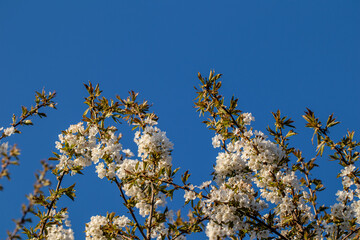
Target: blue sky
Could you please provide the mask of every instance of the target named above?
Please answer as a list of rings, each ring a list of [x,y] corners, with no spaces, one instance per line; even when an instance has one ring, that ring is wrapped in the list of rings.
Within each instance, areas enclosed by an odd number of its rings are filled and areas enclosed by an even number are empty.
[[[239,98],[240,109],[246,112],[252,112],[256,119],[254,128],[263,131],[272,121],[271,112],[279,109],[285,114],[293,118],[300,134],[294,138],[293,145],[303,150],[306,157],[312,157],[314,148],[311,144],[311,131],[304,128],[304,121],[301,116],[307,107],[313,109],[324,122],[329,114],[334,113],[342,123],[331,133],[338,139],[349,129],[359,133],[360,46],[359,15],[360,1],[294,1],[264,1],[172,1],[168,0],[140,1],[109,0],[105,1],[15,1],[5,0],[0,2],[0,78],[2,89],[0,98],[2,113],[0,117],[1,125],[6,127],[10,122],[12,113],[20,114],[20,106],[32,104],[34,91],[43,89],[57,91],[58,111],[48,110],[48,118],[34,120],[35,126],[23,128],[23,134],[8,139],[12,143],[17,143],[22,152],[20,166],[10,168],[13,179],[9,182],[3,179],[4,191],[0,192],[1,199],[0,238],[4,239],[6,230],[14,227],[11,218],[20,218],[20,204],[26,201],[24,195],[32,191],[33,173],[40,165],[39,160],[51,157],[59,133],[70,125],[79,122],[85,107],[83,103],[86,92],[82,84],[88,82],[99,83],[106,97],[113,98],[118,94],[125,97],[130,89],[140,93],[140,97],[149,100],[159,117],[159,127],[165,131],[175,146],[173,154],[173,164],[191,172],[193,181],[198,184],[209,179],[217,152],[211,145],[212,134],[201,122],[193,107],[195,92],[193,87],[198,85],[197,72],[207,75],[211,69],[223,74],[223,94],[229,97],[233,94]],[[95,176],[90,168],[85,175],[66,179],[67,185],[77,182],[77,200],[73,203],[65,199],[62,204],[69,206],[70,216],[77,239],[84,239],[84,224],[94,215],[114,211],[120,212],[120,198],[115,186]],[[339,170],[334,163],[322,158],[317,173],[328,187],[322,198],[333,200],[339,182],[334,179]],[[125,133],[123,146],[135,147],[125,124],[118,128]]]

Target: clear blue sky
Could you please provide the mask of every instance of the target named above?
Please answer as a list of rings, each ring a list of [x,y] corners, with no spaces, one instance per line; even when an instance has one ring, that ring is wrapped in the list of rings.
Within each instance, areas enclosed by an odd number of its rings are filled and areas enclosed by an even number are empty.
[[[193,86],[198,85],[197,72],[207,75],[211,69],[223,74],[223,93],[229,97],[234,94],[239,97],[240,108],[246,112],[252,112],[256,119],[255,128],[264,131],[272,119],[270,112],[278,109],[295,120],[301,134],[294,138],[294,145],[304,151],[305,156],[312,157],[314,148],[311,144],[311,130],[303,128],[304,122],[301,116],[307,106],[314,111],[325,121],[328,115],[334,112],[342,124],[331,133],[338,138],[348,129],[359,133],[360,114],[359,110],[360,68],[360,1],[318,0],[295,0],[281,1],[276,0],[250,1],[229,0],[225,1],[184,1],[162,0],[127,1],[121,0],[96,1],[90,0],[66,1],[22,1],[2,0],[0,4],[0,37],[1,125],[6,127],[10,122],[12,113],[20,114],[20,106],[32,104],[34,91],[43,89],[57,91],[58,111],[48,111],[49,118],[34,121],[35,126],[22,129],[24,134],[8,139],[12,143],[17,143],[22,152],[20,166],[10,168],[13,179],[9,182],[3,179],[4,191],[0,192],[0,238],[4,239],[6,230],[14,227],[11,219],[20,217],[20,204],[26,201],[24,195],[32,191],[33,173],[40,166],[39,160],[51,157],[57,135],[71,124],[78,123],[85,108],[82,100],[87,94],[82,84],[89,81],[100,84],[105,96],[113,98],[117,94],[125,97],[129,89],[139,92],[141,97],[149,100],[160,118],[159,127],[165,131],[174,144],[173,164],[193,173],[191,180],[198,184],[209,179],[217,152],[211,145],[212,134],[203,124],[193,108],[194,91]],[[77,182],[77,197],[74,203],[67,200],[61,200],[70,208],[70,216],[77,239],[84,239],[84,225],[94,215],[114,211],[120,212],[120,198],[115,186],[104,180],[98,179],[90,168],[84,176],[67,178],[65,185]],[[339,172],[334,162],[329,162],[325,158],[320,161],[321,168],[317,172],[328,188],[324,198],[333,200],[339,182],[330,180]],[[133,147],[132,138],[124,124],[118,128],[126,134],[122,145]]]

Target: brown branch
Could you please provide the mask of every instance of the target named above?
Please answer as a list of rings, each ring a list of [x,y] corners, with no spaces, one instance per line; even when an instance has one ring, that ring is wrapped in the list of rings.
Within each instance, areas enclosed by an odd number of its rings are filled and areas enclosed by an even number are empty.
[[[17,127],[18,125],[23,124],[25,120],[34,114],[36,114],[40,108],[41,109],[43,107],[48,106],[48,103],[42,103],[42,104],[35,106],[36,107],[26,113],[24,116],[22,116],[18,122],[14,124],[10,124],[14,127]]]
[[[342,239],[342,240],[346,240],[347,239],[353,234],[360,230],[360,227],[357,228],[353,230],[343,238]]]
[[[41,237],[45,229],[47,221],[48,221],[50,213],[54,205],[57,200],[56,197],[57,199],[58,192],[60,188],[61,184],[62,181],[65,174],[65,172],[64,170],[61,174],[61,176],[59,177],[55,192],[55,195],[49,206],[46,208],[48,209],[46,214],[45,219],[42,225],[40,235]]]
[[[151,183],[151,192],[152,190],[151,197],[151,204],[150,213],[148,221],[148,222],[149,227],[148,225],[147,239],[150,240],[151,238],[152,222],[152,221],[154,209],[154,204],[155,196],[153,186]]]
[[[125,203],[126,208],[128,209],[131,215],[135,222],[135,223],[144,239],[147,239],[146,235],[144,234],[143,229],[139,223],[136,217],[132,208],[128,204],[128,200],[127,200],[123,191],[121,185],[117,180],[115,177],[114,181],[116,184],[120,192],[121,196]]]
[[[16,226],[12,233],[9,234],[7,240],[11,240],[16,238],[18,232],[28,220],[27,221],[26,217],[29,212],[33,212],[34,201],[33,201],[32,197],[42,192],[41,188],[42,188],[51,184],[49,180],[45,178],[46,173],[53,168],[53,167],[46,162],[45,161],[41,161],[42,167],[43,165],[43,170],[39,171],[39,175],[35,174],[36,178],[36,180],[34,184],[34,188],[33,193],[28,196],[27,197],[29,201],[28,205],[27,205],[25,210],[23,209],[22,213],[23,213],[21,218],[19,219],[21,220],[16,221]]]
[[[133,240],[133,238],[131,237],[129,237],[122,235],[121,234],[121,238],[124,238],[129,240]]]
[[[16,237],[18,232],[21,228],[21,227],[26,221],[25,222],[26,216],[29,212],[31,212],[33,205],[32,203],[29,203],[26,208],[20,220],[16,222],[16,226],[12,233],[10,233],[7,239],[8,240],[16,239],[14,238]]]

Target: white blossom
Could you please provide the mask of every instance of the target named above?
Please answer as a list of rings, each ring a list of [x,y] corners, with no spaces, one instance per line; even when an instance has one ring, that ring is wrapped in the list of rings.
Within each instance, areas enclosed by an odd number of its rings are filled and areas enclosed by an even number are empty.
[[[120,227],[121,228],[122,228],[128,225],[131,221],[125,216],[120,216],[116,218],[113,221],[113,223]]]
[[[15,129],[12,125],[11,127],[9,127],[5,129],[4,128],[4,133],[6,136],[10,136],[15,133]]]
[[[100,162],[102,163],[97,164],[96,169],[96,171],[98,175],[98,177],[102,179],[103,178],[106,176],[106,170],[104,164],[105,163]]]
[[[47,229],[48,231],[47,239],[50,240],[74,240],[74,234],[72,229],[64,229],[63,226],[53,225]]]
[[[107,217],[96,215],[98,216],[92,216],[90,222],[86,224],[85,233],[86,231],[86,239],[89,240],[106,240],[106,238],[107,237],[103,236],[103,232],[100,227],[107,224],[108,222],[109,221],[105,218]]]
[[[131,151],[130,149],[123,149],[122,152],[125,153],[126,157],[133,157],[134,155]]]
[[[185,194],[184,195],[185,201],[192,200],[194,200],[196,197],[196,195],[194,191],[189,191],[185,190]]]
[[[214,148],[217,148],[221,146],[221,142],[223,139],[224,138],[220,135],[218,134],[214,134],[216,135],[212,138],[212,144]]]
[[[255,121],[255,119],[252,115],[251,113],[244,113],[242,114],[243,120],[245,125],[250,125],[251,123],[251,121]]]
[[[65,226],[69,228],[66,229],[61,225],[54,224],[47,228],[48,233],[46,239],[51,240],[74,240],[74,235],[73,230],[69,227],[71,227],[71,224],[68,218],[68,214],[67,212],[63,212],[61,218],[61,220],[65,222]],[[53,209],[50,213],[50,216],[54,216],[56,213],[57,212]]]

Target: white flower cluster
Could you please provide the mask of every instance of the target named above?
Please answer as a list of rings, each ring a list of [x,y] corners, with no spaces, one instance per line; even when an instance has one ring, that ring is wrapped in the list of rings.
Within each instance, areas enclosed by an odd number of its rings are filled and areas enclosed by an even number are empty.
[[[342,169],[339,176],[343,178],[342,179],[343,190],[339,190],[336,194],[338,202],[331,206],[331,215],[333,219],[338,221],[338,224],[327,224],[326,229],[327,233],[330,234],[337,230],[337,226],[342,231],[351,231],[351,226],[350,222],[356,217],[356,223],[360,224],[360,187],[358,184],[354,184],[354,181],[350,177],[351,173],[352,175],[356,169],[355,165],[350,164]],[[351,188],[355,185],[355,189]]]
[[[250,212],[261,212],[269,206],[266,202],[277,204],[277,211],[278,221],[280,226],[292,212],[294,208],[300,209],[302,220],[312,220],[313,216],[305,198],[302,196],[295,207],[294,202],[292,196],[292,192],[301,192],[300,182],[294,172],[289,169],[284,163],[285,152],[266,138],[265,134],[259,131],[254,131],[250,130],[243,133],[245,137],[236,142],[228,143],[226,146],[227,151],[218,153],[216,160],[214,176],[218,187],[212,186],[209,196],[210,198],[203,201],[203,210],[210,220],[206,228],[206,234],[211,239],[225,238],[235,234],[239,230],[248,230],[250,227],[243,215],[239,214],[239,209],[246,209]],[[257,231],[250,234],[252,238],[265,238],[271,233],[267,231]],[[250,112],[242,114],[244,125],[249,125],[254,119]],[[211,140],[214,148],[221,146],[220,141],[224,140],[221,135],[217,135]],[[281,193],[273,182],[281,183],[284,189]],[[256,190],[254,189],[253,182],[260,191],[262,198],[256,197]],[[186,200],[195,198],[188,191],[185,195]],[[233,134],[238,134],[240,130],[236,129]]]
[[[166,133],[161,131],[159,128],[151,126],[147,126],[143,132],[136,132],[134,140],[138,147],[138,155],[142,161],[137,160],[125,159],[119,166],[119,168],[116,173],[119,179],[123,180],[124,184],[124,188],[126,195],[130,196],[137,200],[136,206],[139,210],[140,215],[144,217],[150,214],[151,204],[147,202],[148,195],[143,190],[144,185],[138,184],[126,183],[126,179],[130,173],[144,172],[147,176],[152,177],[155,173],[155,166],[153,163],[148,165],[146,171],[143,170],[143,162],[149,162],[149,158],[156,154],[157,158],[151,160],[156,162],[157,168],[162,167],[167,167],[171,166],[171,161],[172,159],[170,154],[173,147],[173,145],[166,136]],[[164,194],[158,194],[155,198],[155,208],[163,205],[166,203]],[[145,181],[145,185],[149,185],[150,181]]]
[[[172,159],[170,154],[172,149],[173,149],[173,145],[166,136],[166,132],[161,131],[159,128],[151,126],[146,126],[142,134],[138,130],[135,134],[134,142],[138,145],[138,155],[144,162],[152,153],[156,153],[158,155],[159,161],[160,166],[171,166],[171,161]]]
[[[47,227],[48,233],[48,234],[46,239],[51,240],[74,240],[74,235],[73,230],[69,227],[71,227],[70,220],[69,222],[67,213],[64,213],[61,220],[65,222],[65,226],[69,228],[66,229],[62,226],[64,225],[51,225],[48,229]],[[55,215],[55,211],[53,210],[51,214],[51,215]]]
[[[250,125],[252,121],[255,121],[255,119],[252,115],[251,113],[243,113],[242,116],[244,124],[245,125]]]
[[[184,195],[185,201],[195,200],[197,196],[197,192],[193,190],[196,188],[200,190],[204,189],[209,187],[212,182],[211,180],[204,182],[199,186],[195,186],[191,184],[188,186],[189,190],[185,190],[185,194]]]
[[[9,146],[8,142],[3,142],[5,143],[1,143],[0,148],[0,156],[6,155],[8,154]],[[15,128],[12,126],[13,127],[6,128],[3,133],[4,133],[5,136],[10,136],[15,132]],[[3,129],[3,127],[1,127],[0,130],[1,132]]]
[[[102,232],[101,227],[105,226],[111,223],[109,221],[106,217],[98,215],[96,216],[92,216],[90,222],[86,224],[85,233],[86,231],[86,239],[89,240],[105,240],[107,239],[103,234],[103,230]],[[113,221],[113,225],[118,228],[123,228],[127,226],[131,221],[125,216],[119,216],[121,217],[116,217]]]
[[[163,236],[166,236],[168,234],[169,230],[168,227],[167,229],[164,223],[161,223],[158,225],[153,229],[152,228],[151,238],[157,238],[155,239],[159,240],[163,239]]]
[[[52,225],[49,229],[48,227],[48,232],[47,239],[50,240],[74,240],[74,234],[72,229],[64,229],[62,225],[58,226],[56,225]]]
[[[345,167],[341,170],[341,174],[340,175],[342,178],[342,182],[344,189],[350,188],[353,184],[353,182],[349,176],[355,169],[355,166],[351,164]]]
[[[86,231],[86,239],[102,240],[106,240],[106,238],[107,237],[103,236],[103,232],[100,227],[108,224],[108,221],[106,217],[97,215],[98,216],[92,216],[90,222],[86,224],[85,233]]]
[[[221,146],[221,142],[223,139],[223,137],[221,135],[217,134],[212,138],[212,144],[214,148],[219,148]]]
[[[122,164],[118,165],[120,166],[117,172],[117,175],[119,179],[123,180],[123,187],[126,195],[131,197],[137,201],[135,207],[139,209],[139,214],[144,217],[150,214],[151,204],[147,201],[148,195],[144,190],[144,185],[147,186],[151,183],[149,180],[145,181],[144,184],[133,184],[130,182],[126,182],[126,178],[138,172],[143,172],[143,165],[140,161],[136,160],[125,159]],[[164,194],[157,194],[155,203],[155,209],[160,206],[164,206],[166,202]],[[148,176],[152,176],[153,174],[151,171],[147,172],[146,170]]]
[[[260,211],[267,207],[267,205],[263,200],[257,201],[254,197],[254,191],[251,187],[251,185],[242,180],[232,177],[227,182],[220,185],[219,188],[212,186],[209,197],[211,198],[202,201],[204,214],[209,217],[210,220],[206,227],[206,235],[211,239],[225,238],[235,234],[238,230],[250,230],[250,225],[245,221],[243,216],[239,216],[239,210],[244,208],[256,211]]]
[[[152,126],[146,126],[142,132],[139,131],[135,133],[134,141],[138,146],[138,156],[142,160],[125,159],[122,163],[118,165],[118,169],[116,173],[117,177],[122,180],[123,185],[126,195],[131,197],[136,203],[135,207],[139,209],[139,214],[144,217],[150,215],[151,208],[152,204],[149,200],[149,195],[145,189],[151,186],[151,177],[155,176],[161,168],[167,168],[171,166],[171,150],[173,149],[173,145],[166,136],[166,133],[161,131],[159,128]],[[167,234],[168,230],[162,223],[152,229],[152,237],[160,239]],[[161,193],[156,193],[154,196],[154,212],[159,207],[164,206],[166,203],[165,195]],[[132,177],[141,174],[147,177],[143,178]],[[133,154],[126,151],[125,153],[130,156]]]
[[[188,201],[196,199],[196,193],[193,191],[191,191],[185,190],[185,194],[184,195],[185,201]]]
[[[108,133],[107,137],[97,141],[97,135],[99,132],[96,126],[89,126],[85,129],[82,122],[75,125],[71,125],[66,131],[59,135],[59,141],[56,142],[56,147],[62,155],[60,157],[60,161],[57,166],[58,169],[62,169],[66,167],[71,168],[79,166],[84,167],[90,166],[92,163],[97,164],[96,171],[100,178],[107,177],[111,178],[115,177],[116,168],[116,164],[121,162],[121,157],[120,153],[122,149],[122,145],[118,142],[118,138],[115,134],[116,128],[112,127]],[[98,161],[102,158],[110,158],[111,160],[106,164]],[[69,148],[75,153],[69,155]]]
[[[144,217],[150,214],[151,204],[148,200],[148,196],[144,190],[150,183],[150,179],[142,183],[139,179],[139,184],[127,183],[127,178],[131,178],[132,174],[143,172],[149,177],[153,177],[158,169],[171,167],[171,153],[173,145],[166,136],[166,133],[154,126],[158,122],[146,120],[147,125],[142,132],[136,132],[134,140],[138,147],[138,156],[141,160],[134,160],[126,158],[122,162],[121,151],[128,157],[132,157],[135,155],[128,149],[123,149],[114,133],[116,131],[108,131],[108,138],[97,138],[98,130],[95,126],[90,126],[84,127],[82,122],[71,126],[59,136],[59,142],[56,142],[56,147],[61,152],[60,161],[56,168],[61,169],[67,167],[71,169],[78,166],[85,167],[91,165],[92,163],[96,164],[96,171],[99,178],[107,177],[112,178],[116,176],[123,182],[123,188],[127,196],[131,197],[137,201],[135,207],[139,209],[140,215]],[[106,217],[96,216],[91,218],[91,222],[87,224],[86,230],[87,234],[87,239],[101,239],[102,233],[100,226],[108,223]],[[157,193],[154,197],[154,210],[166,203],[165,195],[161,193]],[[161,238],[167,231],[167,229],[159,225],[152,230],[152,235]],[[121,227],[126,225],[127,221],[120,217],[114,220],[114,223]],[[144,162],[147,162],[146,169],[144,167]],[[99,160],[104,158],[105,162]],[[105,161],[110,158],[112,161]]]
[[[4,128],[4,131],[2,126],[0,129],[1,132],[3,130],[3,133],[5,136],[10,136],[15,133],[15,129],[12,125],[11,127],[9,127],[5,129]]]
[[[121,228],[126,227],[131,221],[125,216],[119,216],[119,217],[114,219],[113,222],[116,225]]]

